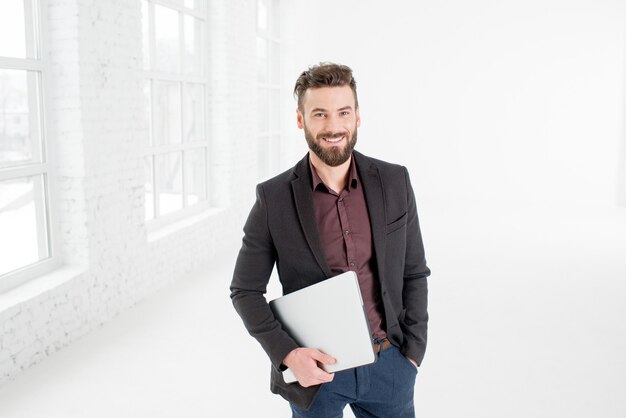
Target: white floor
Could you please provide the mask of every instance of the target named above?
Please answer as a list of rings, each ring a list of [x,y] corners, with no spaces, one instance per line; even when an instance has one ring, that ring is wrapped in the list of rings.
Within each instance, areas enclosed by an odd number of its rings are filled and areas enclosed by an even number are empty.
[[[431,319],[428,353],[419,374],[416,389],[418,417],[498,417],[584,417],[623,418],[626,414],[626,236],[626,208],[581,207],[449,202],[419,208],[432,274],[430,282]],[[237,249],[226,251],[198,272],[165,289],[0,388],[0,417],[20,418],[213,417],[290,417],[286,403],[268,391],[269,363],[257,343],[248,336],[230,304],[228,286]],[[272,296],[279,290],[273,285]]]

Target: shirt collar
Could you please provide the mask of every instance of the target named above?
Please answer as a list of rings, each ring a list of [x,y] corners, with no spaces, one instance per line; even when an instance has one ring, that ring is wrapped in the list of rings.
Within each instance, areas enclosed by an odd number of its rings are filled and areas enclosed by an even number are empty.
[[[352,155],[349,169],[349,173],[348,185],[353,189],[357,187],[359,178],[358,177],[354,155]],[[312,176],[312,189],[315,191],[321,183],[328,191],[329,189],[323,182],[309,158],[309,164]]]

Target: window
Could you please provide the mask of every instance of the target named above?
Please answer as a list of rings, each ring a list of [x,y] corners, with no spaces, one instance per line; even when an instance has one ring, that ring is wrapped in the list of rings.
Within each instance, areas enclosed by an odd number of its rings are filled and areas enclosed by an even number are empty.
[[[5,0],[0,3],[0,255],[0,288],[5,289],[52,267],[54,250],[50,227],[51,223],[50,196],[50,163],[47,156],[43,112],[43,68],[40,37],[39,3],[34,0]]]
[[[258,175],[260,179],[265,178],[279,169],[280,141],[280,86],[279,81],[280,73],[279,69],[280,57],[279,0],[257,0],[257,43],[256,50],[257,54],[258,116]]]
[[[208,173],[209,143],[207,133],[207,87],[208,83],[206,59],[207,43],[207,7],[206,0],[143,0],[143,58],[146,77],[145,86],[145,106],[150,119],[150,131],[145,160],[146,184],[146,220],[154,220],[153,225],[178,219],[185,215],[208,207]]]

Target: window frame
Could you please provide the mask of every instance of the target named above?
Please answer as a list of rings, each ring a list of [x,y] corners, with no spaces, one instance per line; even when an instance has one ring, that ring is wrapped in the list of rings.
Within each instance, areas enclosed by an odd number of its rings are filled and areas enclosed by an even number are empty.
[[[49,70],[47,41],[42,34],[47,33],[47,21],[45,0],[25,0],[24,4],[25,32],[27,47],[26,58],[20,58],[0,56],[0,69],[38,72],[36,98],[28,98],[38,102],[37,113],[40,148],[40,162],[31,162],[0,168],[0,181],[21,179],[42,176],[43,189],[38,190],[37,182],[34,187],[35,195],[43,193],[43,200],[39,203],[34,199],[36,212],[45,211],[37,219],[45,219],[43,228],[38,221],[37,232],[39,250],[47,246],[48,256],[40,260],[0,275],[0,294],[37,277],[52,271],[60,266],[59,247],[59,230],[55,197],[57,196],[56,179],[57,175],[52,140],[47,128],[47,110],[50,106],[47,92]],[[34,94],[29,84],[28,95]],[[33,56],[29,57],[29,51],[33,51]]]
[[[142,157],[144,164],[150,159],[150,178],[146,180],[145,185],[150,180],[152,185],[152,198],[149,200],[145,191],[145,205],[152,205],[152,218],[144,217],[148,233],[182,220],[212,208],[210,190],[210,154],[211,142],[209,136],[209,114],[208,35],[208,4],[205,0],[199,9],[190,9],[179,3],[167,0],[142,0],[142,4],[148,4],[148,19],[149,69],[143,68],[143,78],[146,83],[150,83],[150,99],[148,116],[149,126],[148,142]],[[173,82],[179,85],[180,113],[181,121],[180,125],[181,143],[157,145],[153,143],[155,128],[155,100],[156,82]],[[176,73],[156,70],[156,46],[155,5],[165,7],[178,13],[178,49],[179,55]],[[166,214],[160,213],[158,174],[155,162],[157,157],[172,153],[179,153],[181,160],[181,178],[182,183],[181,194],[182,204],[181,208]],[[204,140],[184,142],[185,108],[185,89],[191,84],[202,85],[204,89],[203,98]],[[200,74],[183,73],[180,65],[184,66],[185,36],[184,20],[187,15],[202,21],[203,29],[201,33],[200,60],[201,70]],[[190,205],[188,201],[187,159],[189,151],[200,151],[204,159],[204,200]]]
[[[267,116],[267,131],[260,131],[257,122],[257,143],[259,156],[263,157],[262,161],[258,161],[257,174],[261,181],[279,169],[281,160],[280,156],[282,135],[281,129],[280,106],[281,89],[280,78],[280,57],[281,43],[280,32],[277,36],[273,28],[280,24],[280,14],[276,12],[280,5],[280,0],[257,0],[256,21],[256,39],[265,41],[267,46],[267,65],[266,69],[267,75],[267,82],[259,82],[257,73],[257,95],[261,96],[266,93],[267,112],[257,111],[257,117]],[[266,14],[265,29],[259,27],[259,1],[264,1],[267,6]],[[278,99],[275,104],[271,98],[274,92]],[[277,118],[276,126],[272,127],[274,118]],[[271,54],[275,47],[277,54]],[[258,48],[256,52],[258,60]],[[272,59],[276,57],[276,63]]]

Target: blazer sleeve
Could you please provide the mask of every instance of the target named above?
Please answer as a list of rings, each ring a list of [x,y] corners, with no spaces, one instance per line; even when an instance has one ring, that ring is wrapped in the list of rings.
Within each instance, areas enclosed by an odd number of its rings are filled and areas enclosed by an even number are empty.
[[[238,255],[230,288],[232,302],[236,310],[242,319],[247,330],[261,345],[268,355],[274,367],[280,370],[282,361],[290,351],[298,347],[297,343],[285,332],[274,316],[264,296],[277,257],[277,253],[271,237],[268,221],[268,209],[262,185],[258,185],[256,191],[256,201],[245,224],[242,246]]]
[[[404,355],[413,359],[420,365],[423,359],[426,348],[428,316],[427,308],[428,300],[427,278],[431,273],[426,264],[425,254],[418,217],[415,198],[408,172],[405,167],[404,171],[407,187],[407,227],[404,281],[402,299],[406,311],[401,325],[403,330],[404,340],[402,351]]]

